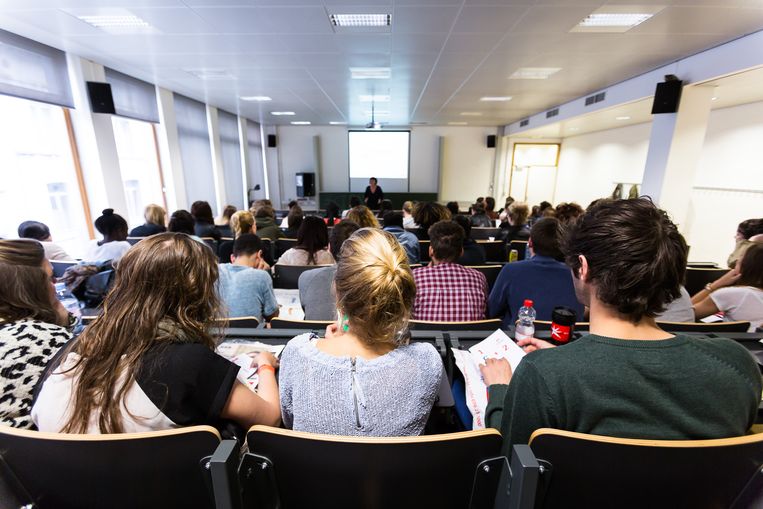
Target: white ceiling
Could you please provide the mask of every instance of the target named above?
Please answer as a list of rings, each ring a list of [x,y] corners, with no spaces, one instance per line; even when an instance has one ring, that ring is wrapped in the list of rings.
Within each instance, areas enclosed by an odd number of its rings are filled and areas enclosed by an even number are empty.
[[[359,94],[391,94],[391,103],[377,105],[378,120],[398,126],[420,121],[438,125],[465,121],[472,125],[491,126],[504,125],[686,56],[763,28],[763,0],[456,0],[379,0],[359,6],[355,0],[0,0],[0,27],[88,58],[121,71],[250,118],[274,125],[300,119],[318,124],[341,121],[360,126],[369,121],[370,105],[359,101]],[[580,20],[603,5],[637,4],[667,6],[651,19],[625,33],[569,33]],[[149,22],[158,32],[147,34],[115,35],[96,29],[72,16],[113,7],[123,8]],[[334,33],[327,13],[388,12],[393,16],[390,33]],[[508,80],[508,76],[521,67],[561,67],[560,71],[547,80]],[[390,80],[350,80],[350,67],[390,66]],[[227,70],[231,79],[206,81],[189,74],[190,69]],[[243,95],[269,95],[274,101],[262,104],[239,101]],[[479,102],[480,96],[513,95],[513,100],[503,103]],[[295,110],[295,117],[273,117],[269,111]]]

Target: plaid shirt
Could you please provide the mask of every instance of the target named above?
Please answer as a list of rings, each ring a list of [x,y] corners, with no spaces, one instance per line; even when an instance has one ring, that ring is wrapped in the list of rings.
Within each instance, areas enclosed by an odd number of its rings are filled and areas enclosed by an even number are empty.
[[[413,311],[413,319],[429,321],[472,321],[484,319],[488,286],[484,275],[477,270],[466,268],[456,263],[445,263],[417,268],[413,272],[416,288],[416,295]]]

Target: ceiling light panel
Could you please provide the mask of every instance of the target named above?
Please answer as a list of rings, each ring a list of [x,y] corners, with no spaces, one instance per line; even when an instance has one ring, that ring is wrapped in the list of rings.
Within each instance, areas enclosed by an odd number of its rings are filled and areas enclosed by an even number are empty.
[[[106,32],[116,34],[143,34],[147,33],[151,34],[160,33],[155,27],[145,20],[126,9],[122,8],[102,8],[86,9],[64,9],[63,11],[70,15],[91,26]]]
[[[294,125],[311,125],[311,122],[309,121],[292,121],[291,124]]]
[[[200,79],[208,81],[221,80],[234,80],[235,78],[228,70],[222,69],[184,69],[184,71]]]
[[[448,122],[448,125],[453,126],[465,126],[469,124],[466,122]]]
[[[339,126],[342,125],[346,125],[347,123],[348,122],[332,121],[328,123],[331,125]]]
[[[272,98],[268,96],[261,95],[259,96],[241,96],[240,99],[244,101],[261,102],[265,102],[270,101],[273,99]]]
[[[547,79],[554,74],[561,70],[561,68],[553,67],[524,67],[516,70],[513,74],[509,76],[509,79]]]
[[[389,67],[351,67],[350,70],[352,79],[389,79],[391,76],[391,71]]]
[[[625,32],[643,23],[665,8],[665,6],[655,5],[650,6],[634,5],[605,5],[596,10],[579,22],[570,32],[603,32],[618,33]]]
[[[295,112],[291,111],[275,111],[271,112],[271,115],[278,116],[294,116],[295,114]]]
[[[509,101],[513,98],[510,96],[485,96],[480,98],[480,101],[485,102],[504,102]]]
[[[482,112],[461,112],[460,115],[462,116],[466,116],[475,117],[482,116]]]
[[[82,16],[78,16],[79,19],[97,28],[110,27],[148,27],[151,25],[141,18],[135,15],[84,15]]]
[[[361,102],[390,102],[391,98],[390,95],[360,95],[359,97]]]
[[[331,14],[330,19],[333,26],[342,27],[376,27],[391,26],[391,14]]]

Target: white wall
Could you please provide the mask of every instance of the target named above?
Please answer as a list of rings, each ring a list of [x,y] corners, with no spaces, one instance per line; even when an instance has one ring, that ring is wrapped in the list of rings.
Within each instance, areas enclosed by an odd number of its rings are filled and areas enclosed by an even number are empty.
[[[468,202],[488,192],[496,149],[486,149],[486,136],[497,133],[497,128],[436,126],[416,126],[411,129],[410,168],[409,184],[411,192],[437,192],[440,181],[439,168],[439,137],[444,137],[442,189],[439,189],[441,201],[455,200]],[[296,190],[294,177],[296,173],[306,171],[318,171],[314,153],[314,136],[320,137],[320,166],[319,191],[332,192],[349,192],[348,136],[346,127],[324,126],[279,126],[277,130],[278,138],[278,161],[282,186],[281,196],[271,193],[273,201],[286,203],[295,196]]]

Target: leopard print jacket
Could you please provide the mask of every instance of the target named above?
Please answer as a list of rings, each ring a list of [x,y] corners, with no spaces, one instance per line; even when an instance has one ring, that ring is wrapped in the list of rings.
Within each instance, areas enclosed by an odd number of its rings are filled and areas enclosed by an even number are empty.
[[[20,428],[33,428],[33,423],[30,414],[34,389],[48,362],[72,337],[65,328],[36,320],[21,320],[14,322],[0,322],[0,424]]]

